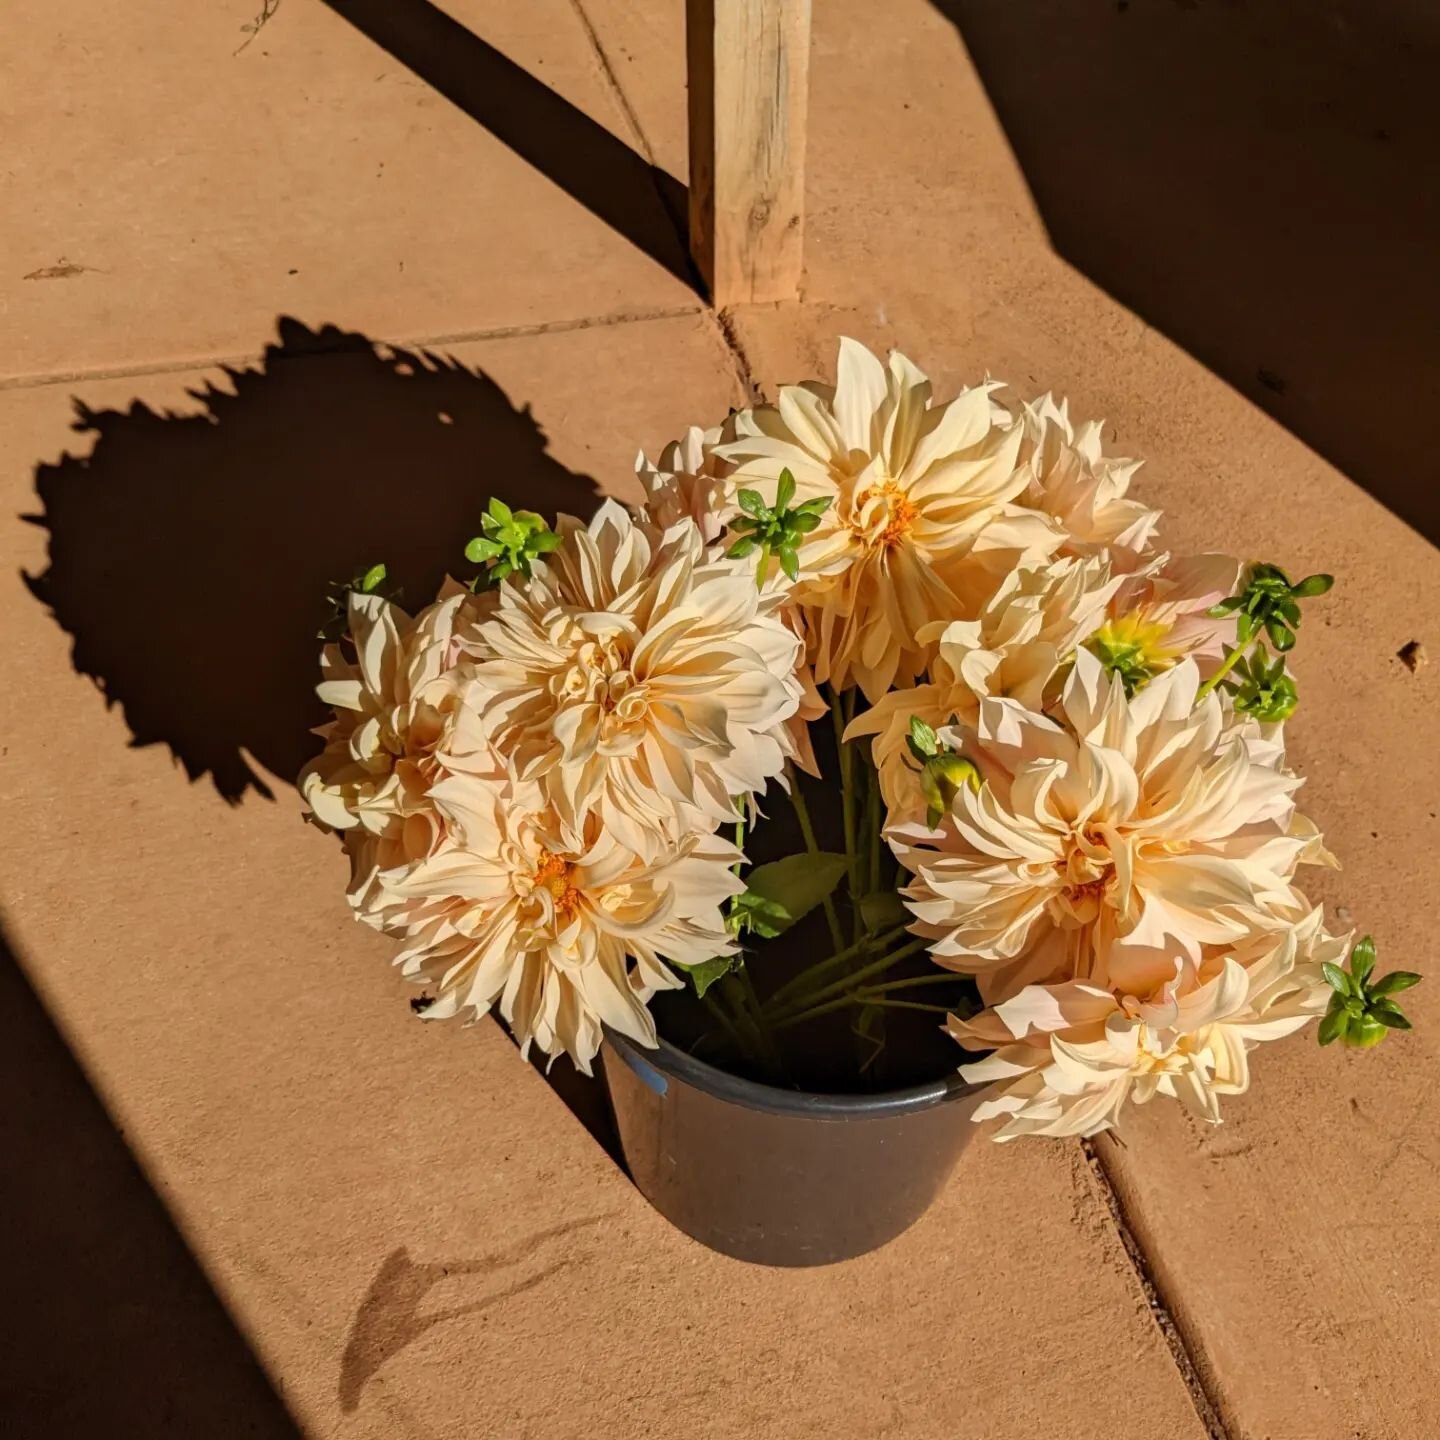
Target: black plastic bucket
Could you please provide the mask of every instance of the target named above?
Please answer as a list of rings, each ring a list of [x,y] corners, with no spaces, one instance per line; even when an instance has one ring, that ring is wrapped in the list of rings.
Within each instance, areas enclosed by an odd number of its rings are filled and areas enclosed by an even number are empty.
[[[912,1089],[873,1095],[811,1094],[754,1083],[714,1068],[661,1040],[657,1050],[645,1049],[607,1030],[602,1065],[622,1147],[633,1181],[651,1203],[677,1227],[714,1249],[743,1260],[779,1266],[821,1265],[857,1256],[884,1244],[914,1223],[934,1200],[975,1129],[971,1119],[979,1091],[955,1075]]]

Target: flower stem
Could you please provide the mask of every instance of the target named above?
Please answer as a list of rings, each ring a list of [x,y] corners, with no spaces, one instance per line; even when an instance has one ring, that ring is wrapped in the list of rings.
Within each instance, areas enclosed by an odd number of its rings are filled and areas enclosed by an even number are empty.
[[[880,886],[881,836],[881,800],[878,773],[865,757],[861,757],[861,767],[865,772],[867,783],[867,798],[865,826],[868,838],[869,852],[869,865],[867,894],[878,893]]]
[[[898,990],[942,984],[957,984],[967,977],[956,972],[944,971],[940,973],[889,981],[879,985],[867,987],[867,994],[877,994]]]
[[[932,941],[922,936],[883,956],[851,974],[820,988],[806,997],[810,1006],[816,1005],[842,992],[852,994],[863,986],[863,982],[892,968],[897,963],[929,945]],[[795,1012],[794,1008],[785,1008],[773,1026],[777,1028],[789,1021]],[[806,1007],[802,1002],[801,1014]]]
[[[885,948],[906,935],[906,925],[901,925],[878,936],[867,936],[809,967],[777,989],[766,1002],[766,1010],[772,1014],[777,1007],[795,999],[799,995],[802,999],[809,987],[823,975],[843,966],[865,952]]]
[[[1252,639],[1227,651],[1219,668],[1198,690],[1195,703],[1197,705],[1213,692],[1238,661],[1254,644],[1255,636]]]
[[[843,815],[848,882],[852,911],[852,938],[857,942],[862,938],[863,920],[859,903],[862,891],[860,869],[860,858],[857,843],[857,821],[855,789],[854,752],[844,741],[846,718],[843,693],[833,688],[831,709],[841,776]]]
[[[901,1000],[891,1000],[863,988],[839,996],[801,1011],[790,1014],[777,1021],[773,1027],[777,1032],[849,1006],[874,1005],[882,1008],[915,1010],[924,1012],[949,1014],[953,1012],[953,1007]]]
[[[807,804],[802,793],[799,771],[787,761],[787,772],[790,783],[789,797],[798,821],[807,851],[813,854],[821,853]],[[833,945],[837,951],[844,947],[845,941],[832,895],[826,895],[823,906]]]

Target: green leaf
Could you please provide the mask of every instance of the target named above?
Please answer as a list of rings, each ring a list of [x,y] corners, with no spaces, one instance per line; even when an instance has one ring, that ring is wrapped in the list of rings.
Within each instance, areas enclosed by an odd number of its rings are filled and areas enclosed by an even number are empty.
[[[502,553],[503,547],[493,540],[477,537],[469,541],[464,550],[465,558],[473,563],[481,563],[494,558]]]
[[[359,588],[362,593],[369,594],[374,593],[385,580],[387,575],[386,566],[382,563],[377,563],[366,571],[360,582]]]
[[[1302,598],[1308,598],[1325,594],[1331,589],[1334,583],[1334,577],[1328,574],[1319,573],[1308,576],[1292,587],[1291,593]]]
[[[1412,1030],[1411,1023],[1400,1008],[1395,1002],[1387,999],[1381,1001],[1370,1009],[1370,1017],[1388,1028],[1400,1030]]]
[[[738,954],[726,957],[716,957],[692,966],[684,967],[695,989],[697,997],[703,999],[707,991],[713,984],[738,967],[740,960]]]
[[[1250,613],[1243,613],[1238,616],[1236,633],[1237,643],[1242,645],[1248,642],[1254,635],[1256,631],[1256,622]]]
[[[1325,979],[1336,992],[1343,996],[1349,996],[1353,994],[1350,976],[1341,968],[1330,962],[1324,962],[1321,968]]]
[[[509,506],[497,497],[492,497],[488,504],[488,514],[497,524],[507,526],[513,524],[514,516]]]
[[[821,496],[804,502],[795,508],[795,514],[820,516],[833,504],[833,497],[827,496]]]
[[[737,502],[743,510],[759,519],[770,519],[770,512],[764,503],[763,496],[758,492],[752,489],[742,489],[737,492]]]
[[[1327,1013],[1321,1022],[1318,1031],[1318,1043],[1323,1047],[1345,1037],[1350,1021],[1348,1014],[1343,1009]]]
[[[745,536],[728,548],[725,553],[728,558],[737,559],[742,559],[750,555],[756,548],[756,542],[751,536]]]
[[[787,510],[795,494],[795,482],[793,474],[788,468],[783,468],[778,479],[776,499],[774,510],[778,513],[782,513]]]
[[[514,571],[515,567],[507,560],[501,560],[490,569],[490,577],[497,583],[509,577]]]
[[[802,535],[811,533],[819,527],[820,517],[814,513],[791,512],[790,521],[795,532]]]
[[[783,933],[830,896],[846,873],[848,861],[844,855],[830,852],[810,853],[805,851],[754,868],[747,875],[747,890],[738,900],[737,905],[747,916],[753,912],[765,922],[771,935]]]
[[[793,583],[798,581],[799,573],[798,556],[793,546],[783,545],[778,548],[777,554],[783,571],[787,577]]]
[[[1210,608],[1207,613],[1210,618],[1221,618],[1234,613],[1245,604],[1245,595],[1230,596]]]
[[[1357,984],[1363,984],[1374,968],[1376,961],[1376,950],[1373,937],[1366,935],[1360,939],[1352,949],[1350,957],[1350,971]]]
[[[1371,995],[1378,998],[1388,996],[1410,988],[1419,983],[1422,977],[1415,972],[1395,971],[1388,974],[1371,987]]]
[[[1295,645],[1295,632],[1279,618],[1272,616],[1266,620],[1265,625],[1266,632],[1270,642],[1278,652],[1287,652]]]
[[[546,554],[552,552],[562,544],[563,537],[559,534],[547,529],[533,537],[530,543],[533,550],[538,554]]]
[[[938,738],[934,727],[920,717],[912,715],[909,722],[909,737],[923,757],[931,757],[938,753]]]
[[[865,928],[872,933],[882,933],[909,922],[911,917],[900,895],[893,888],[867,894],[858,902]]]

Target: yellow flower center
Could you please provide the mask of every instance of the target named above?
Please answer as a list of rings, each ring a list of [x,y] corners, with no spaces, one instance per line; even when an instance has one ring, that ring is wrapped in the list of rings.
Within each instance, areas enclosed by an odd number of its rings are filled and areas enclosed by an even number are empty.
[[[1143,609],[1137,609],[1105,622],[1084,645],[1111,671],[1121,677],[1128,695],[1133,695],[1149,681],[1175,665],[1183,653],[1167,644],[1172,627],[1171,623],[1148,618]]]
[[[581,892],[572,882],[573,864],[548,851],[542,850],[534,876],[535,886],[546,889],[553,897],[556,909],[566,920],[573,916],[579,905],[582,897]]]
[[[879,484],[867,487],[854,507],[850,529],[861,542],[872,548],[887,550],[897,547],[910,533],[918,513],[918,507],[894,480],[888,479]]]

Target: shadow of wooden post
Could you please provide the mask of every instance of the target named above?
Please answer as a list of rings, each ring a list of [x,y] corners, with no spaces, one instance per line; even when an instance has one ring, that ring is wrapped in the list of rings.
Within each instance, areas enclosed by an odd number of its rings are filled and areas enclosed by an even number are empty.
[[[689,90],[689,215],[691,252],[715,306],[794,299],[798,291],[803,259],[804,168],[811,14],[811,0],[687,0],[687,63]]]

